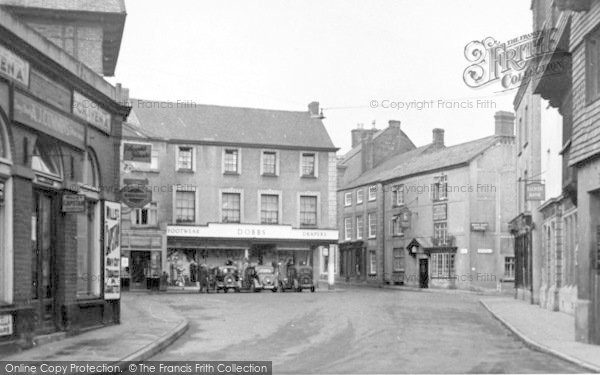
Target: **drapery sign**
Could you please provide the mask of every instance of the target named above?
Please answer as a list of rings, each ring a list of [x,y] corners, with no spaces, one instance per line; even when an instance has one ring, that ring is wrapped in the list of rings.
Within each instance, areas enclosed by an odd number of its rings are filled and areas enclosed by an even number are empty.
[[[105,259],[104,282],[104,296],[105,300],[112,300],[120,298],[120,221],[120,213],[121,207],[120,203],[110,202],[105,202],[105,231],[104,254]]]

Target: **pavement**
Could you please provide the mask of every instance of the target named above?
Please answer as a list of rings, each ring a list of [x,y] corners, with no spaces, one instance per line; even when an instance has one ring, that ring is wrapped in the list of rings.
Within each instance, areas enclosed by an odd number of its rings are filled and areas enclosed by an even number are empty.
[[[483,298],[480,302],[491,314],[531,348],[554,355],[593,372],[600,373],[600,346],[581,343],[575,341],[575,328],[574,317],[562,312],[554,312],[520,300],[505,298]]]
[[[79,335],[67,337],[59,341],[51,342],[1,358],[4,361],[86,361],[115,362],[144,361],[163,350],[188,330],[189,323],[187,319],[168,305],[158,299],[148,298],[148,293],[122,293],[121,298],[121,324],[88,331]]]

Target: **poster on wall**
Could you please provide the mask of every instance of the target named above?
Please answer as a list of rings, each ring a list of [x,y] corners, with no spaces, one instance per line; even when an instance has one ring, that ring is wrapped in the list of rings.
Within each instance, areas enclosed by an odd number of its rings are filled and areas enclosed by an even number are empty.
[[[114,300],[120,298],[120,260],[121,256],[120,251],[120,211],[121,207],[120,203],[110,202],[105,202],[105,215],[104,220],[105,226],[104,257],[105,261],[104,274],[104,296],[105,300]]]

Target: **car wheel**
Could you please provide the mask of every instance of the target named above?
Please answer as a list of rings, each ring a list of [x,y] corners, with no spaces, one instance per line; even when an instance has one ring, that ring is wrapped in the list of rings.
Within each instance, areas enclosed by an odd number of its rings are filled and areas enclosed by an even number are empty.
[[[297,290],[297,292],[301,293],[302,291],[302,287],[299,287]]]
[[[228,289],[224,288],[226,289],[223,289],[224,293],[228,293]]]
[[[311,293],[314,293],[315,292],[315,288],[313,285],[311,288]]]
[[[272,293],[273,291],[274,293],[278,291],[278,288],[276,287],[272,289]]]

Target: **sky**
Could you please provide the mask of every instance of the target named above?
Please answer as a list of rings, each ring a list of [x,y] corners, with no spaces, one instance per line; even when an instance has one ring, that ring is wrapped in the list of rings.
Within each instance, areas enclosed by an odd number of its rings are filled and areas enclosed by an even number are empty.
[[[173,0],[169,2],[154,0],[125,0],[128,14],[116,74],[108,81],[121,83],[130,89],[131,97],[143,99],[299,111],[307,110],[308,102],[318,101],[323,109],[325,125],[335,146],[343,153],[350,149],[350,131],[359,124],[380,129],[387,127],[389,120],[399,120],[403,129],[417,146],[430,143],[432,128],[445,128],[446,145],[451,145],[491,135],[494,130],[494,113],[499,110],[513,110],[514,90],[502,92],[499,83],[476,89],[468,87],[463,80],[463,72],[471,64],[465,57],[465,46],[472,41],[480,41],[488,37],[504,42],[531,32],[532,24],[528,0],[273,0]],[[389,108],[396,102],[415,103],[409,108]],[[431,104],[418,110],[416,104],[426,102]]]

